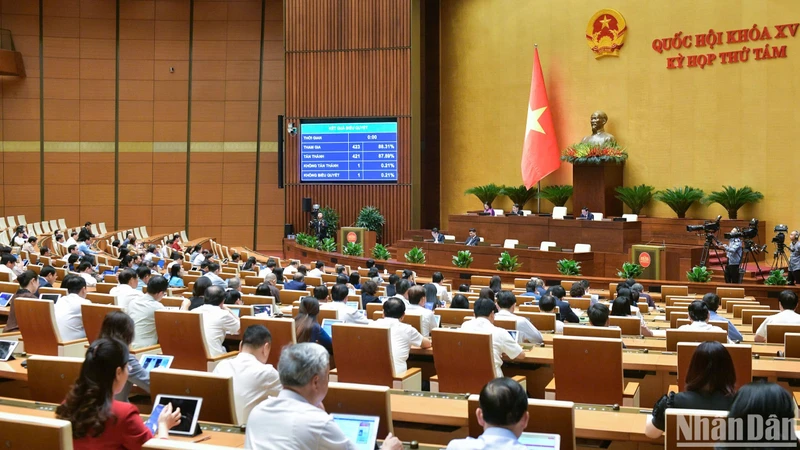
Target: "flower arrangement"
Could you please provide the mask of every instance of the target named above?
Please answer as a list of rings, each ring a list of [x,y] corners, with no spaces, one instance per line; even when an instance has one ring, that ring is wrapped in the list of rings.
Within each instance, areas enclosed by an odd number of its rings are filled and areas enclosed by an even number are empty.
[[[577,143],[567,148],[562,155],[561,159],[573,164],[600,164],[608,162],[619,164],[623,163],[628,157],[627,151],[615,142],[611,142],[601,145],[586,143]]]

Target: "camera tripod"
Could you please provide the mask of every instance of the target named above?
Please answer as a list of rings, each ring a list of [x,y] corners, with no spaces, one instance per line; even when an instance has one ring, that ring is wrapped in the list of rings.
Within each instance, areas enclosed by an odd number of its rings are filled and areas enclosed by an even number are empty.
[[[755,255],[759,251],[762,249],[756,246],[757,250],[754,250],[754,242],[748,239],[744,241],[743,248],[743,255],[739,270],[739,278],[738,282],[741,283],[745,274],[747,265],[750,260],[754,262],[757,268],[759,274],[762,280],[765,279],[759,264]]]
[[[771,270],[776,270],[782,267],[786,267],[788,271],[789,263],[788,258],[785,251],[786,249],[786,245],[782,243],[776,243],[776,249],[773,255],[773,261],[771,266]]]
[[[718,261],[722,261],[721,260],[718,248],[718,241],[713,233],[706,233],[705,240],[699,266],[705,267],[708,261],[709,255],[712,248]]]

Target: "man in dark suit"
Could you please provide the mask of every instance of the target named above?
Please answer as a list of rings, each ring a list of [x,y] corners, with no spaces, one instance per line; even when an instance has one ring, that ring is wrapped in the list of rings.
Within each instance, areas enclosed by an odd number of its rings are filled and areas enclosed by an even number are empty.
[[[594,220],[594,216],[590,211],[588,207],[583,207],[581,211],[581,213],[577,219]]]
[[[320,211],[317,215],[316,219],[312,220],[309,225],[317,239],[321,240],[327,237],[328,227],[326,222],[323,217],[323,215]]]
[[[524,215],[520,207],[520,205],[515,203],[512,207],[512,210],[508,213],[506,215],[522,216]]]
[[[560,285],[556,285],[549,288],[548,293],[556,298],[556,306],[558,306],[561,320],[565,322],[580,323],[579,318],[571,308],[568,302],[562,300],[566,293],[565,289]]]
[[[480,238],[477,235],[476,229],[474,228],[470,228],[469,232],[469,236],[466,240],[464,245],[471,246],[476,246],[480,242]]]
[[[293,275],[293,279],[284,283],[284,289],[289,290],[305,290],[307,286],[304,280],[304,276],[301,272],[297,272]]]
[[[440,233],[438,228],[434,227],[433,229],[432,227],[431,233],[433,240],[434,243],[443,243],[444,241],[444,235]]]

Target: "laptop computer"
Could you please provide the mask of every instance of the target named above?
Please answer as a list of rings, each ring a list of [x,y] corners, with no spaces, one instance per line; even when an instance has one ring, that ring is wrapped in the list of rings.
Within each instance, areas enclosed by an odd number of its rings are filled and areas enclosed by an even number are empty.
[[[358,310],[360,305],[358,301],[347,301],[346,303],[348,307]]]
[[[13,351],[17,347],[18,343],[17,341],[8,341],[2,340],[4,341],[0,341],[0,361],[7,361],[12,358]]]
[[[166,355],[144,354],[140,358],[140,363],[143,368],[148,371],[158,368],[169,368],[174,358],[173,356]]]
[[[158,418],[164,406],[171,403],[174,410],[180,407],[181,413],[181,422],[170,430],[168,434],[183,436],[194,436],[202,432],[198,424],[199,413],[202,405],[203,399],[198,397],[188,397],[160,394],[156,397],[151,414],[145,425],[155,434],[157,429],[158,422]]]
[[[556,434],[539,433],[527,432],[523,432],[518,441],[521,444],[527,447],[543,450],[560,450],[560,435]]]
[[[253,311],[254,316],[259,317],[268,317],[272,316],[272,312],[273,304],[261,304],[259,305],[252,305]]]
[[[53,301],[55,304],[61,296],[61,294],[51,293],[42,293],[44,294],[40,294],[40,299],[49,300]]]
[[[343,414],[335,414],[331,414],[334,421],[339,427],[347,438],[354,444],[356,449],[361,450],[373,450],[375,447],[380,419],[378,416],[370,416]]]
[[[331,319],[327,318],[323,320],[321,325],[328,335],[332,337],[332,325],[335,324],[340,323],[344,323],[344,321],[339,319]]]
[[[2,292],[4,293],[0,293],[0,307],[4,307],[8,306],[13,295],[12,293]]]

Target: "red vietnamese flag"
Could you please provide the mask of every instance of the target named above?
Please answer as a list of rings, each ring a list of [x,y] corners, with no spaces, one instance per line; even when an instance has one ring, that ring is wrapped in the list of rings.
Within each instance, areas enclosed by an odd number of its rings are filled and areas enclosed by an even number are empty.
[[[525,186],[529,189],[546,176],[559,168],[560,164],[560,155],[555,134],[538,53],[538,48],[535,51],[531,86],[523,151],[521,162],[522,179]]]

